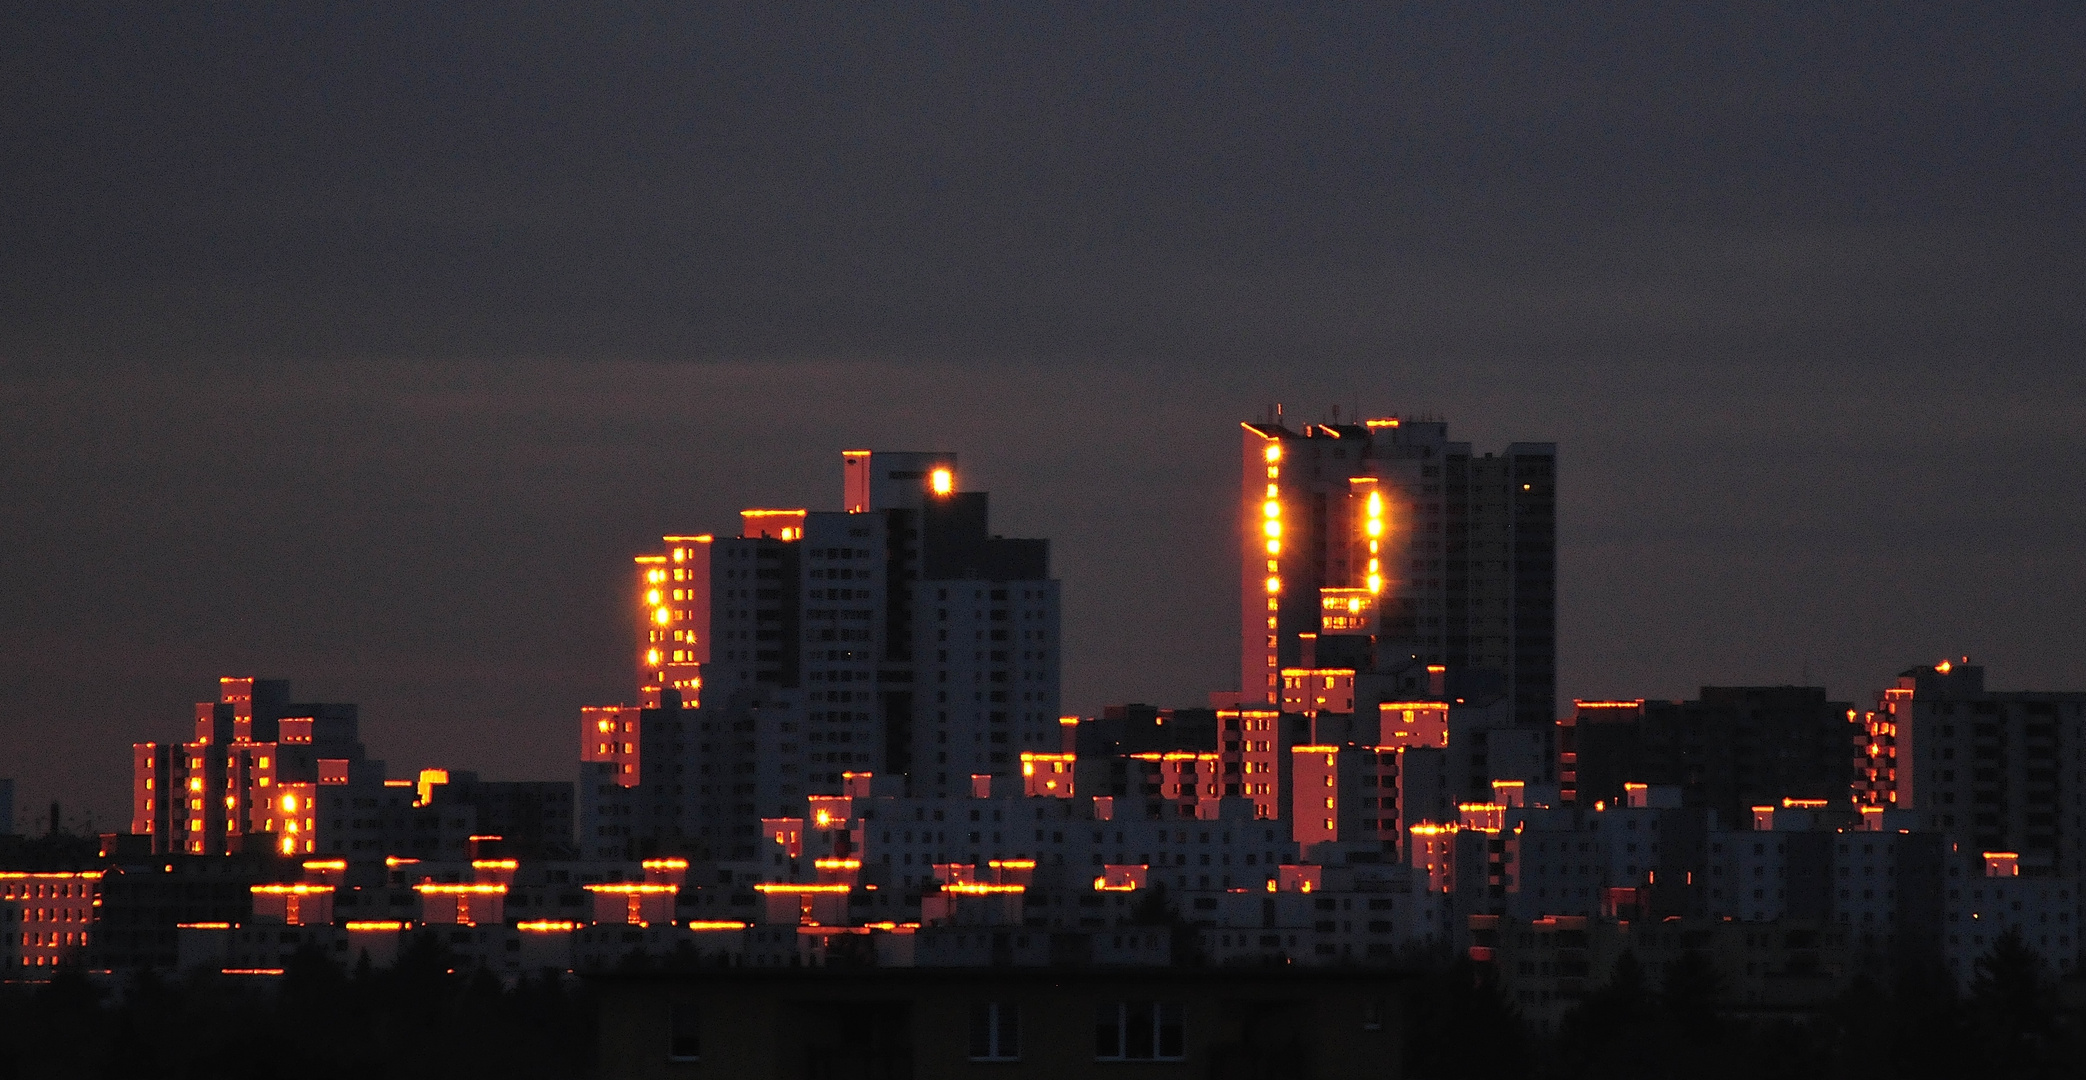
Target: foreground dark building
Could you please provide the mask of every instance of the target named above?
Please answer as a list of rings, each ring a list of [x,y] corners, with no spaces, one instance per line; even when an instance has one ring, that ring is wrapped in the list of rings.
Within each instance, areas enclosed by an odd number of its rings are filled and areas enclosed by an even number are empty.
[[[1405,1037],[1399,1022],[1407,979],[1389,972],[1222,969],[1069,969],[847,970],[798,968],[777,970],[724,969],[600,977],[600,1075],[613,1077],[856,1078],[1163,1076],[1300,1080],[1341,1077],[1397,1078]]]

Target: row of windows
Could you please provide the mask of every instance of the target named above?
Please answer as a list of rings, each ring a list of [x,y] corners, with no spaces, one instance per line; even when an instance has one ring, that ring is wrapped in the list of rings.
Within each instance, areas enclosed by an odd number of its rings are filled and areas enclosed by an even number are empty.
[[[27,883],[19,885],[9,884],[0,887],[0,898],[11,899],[21,899],[55,897],[84,897],[93,895],[93,883],[84,881],[68,881],[55,883]]]

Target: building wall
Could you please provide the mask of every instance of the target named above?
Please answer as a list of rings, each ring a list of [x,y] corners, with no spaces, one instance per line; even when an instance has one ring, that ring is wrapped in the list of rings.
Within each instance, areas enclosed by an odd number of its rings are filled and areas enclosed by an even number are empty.
[[[1217,1068],[1239,1077],[1396,1077],[1403,1049],[1396,1004],[1404,986],[1392,976],[1237,974],[1221,972],[1051,972],[1044,976],[988,970],[908,978],[908,973],[824,973],[810,977],[733,972],[685,978],[606,979],[600,982],[602,1074],[625,1077],[911,1076],[929,1078],[978,1075],[1068,1077],[1102,1075],[1208,1076]],[[1097,1009],[1130,1001],[1163,1002],[1179,1012],[1180,1051],[1177,1060],[1097,1061]],[[1019,1018],[1019,1057],[1013,1061],[971,1061],[973,1007],[983,1003],[1009,1006]],[[668,1060],[677,1019],[692,1038],[681,1046],[691,1060]]]
[[[1060,742],[1058,659],[1059,601],[1056,581],[922,581],[915,585],[916,637],[913,700],[913,739],[909,755],[914,793],[949,795],[968,790],[971,775],[1017,776],[1021,752],[1054,751]]]
[[[79,964],[88,955],[99,927],[95,925],[99,899],[101,871],[76,872],[0,872],[0,980],[37,980],[62,964]]]
[[[1941,936],[1941,955],[1959,985],[1968,985],[1976,976],[1976,961],[1991,951],[2001,937],[2011,931],[2020,935],[2023,945],[2042,958],[2050,975],[2075,973],[2086,936],[2081,935],[2081,921],[2086,918],[2086,891],[2076,877],[1981,876],[1973,865],[1951,864],[1945,885],[1945,923]]]

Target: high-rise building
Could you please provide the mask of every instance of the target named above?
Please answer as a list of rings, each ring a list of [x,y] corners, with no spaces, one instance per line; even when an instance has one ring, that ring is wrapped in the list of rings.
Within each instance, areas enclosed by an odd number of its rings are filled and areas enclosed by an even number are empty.
[[[1906,670],[1862,717],[1863,738],[1855,748],[1857,801],[1868,806],[1914,812],[1920,827],[1946,833],[1970,852],[2011,853],[2022,876],[2077,875],[2086,869],[2086,767],[2075,750],[2086,737],[2086,692],[1999,692],[1985,689],[1983,668],[1964,659]]]
[[[1442,421],[1390,418],[1289,428],[1278,419],[1242,425],[1241,704],[1281,703],[1284,672],[1345,671],[1357,679],[1357,709],[1393,698],[1425,679],[1424,668],[1446,667],[1450,695],[1468,699],[1506,697],[1518,724],[1547,725],[1554,719],[1556,446],[1551,443],[1514,443],[1499,455],[1474,455],[1468,443],[1450,442]]]
[[[848,774],[872,774],[918,796],[971,792],[975,776],[1017,777],[1023,753],[1059,749],[1059,591],[1049,574],[1047,540],[1003,538],[990,533],[988,494],[961,490],[955,454],[864,451],[842,454],[844,510],[756,509],[743,511],[739,536],[667,536],[663,550],[638,557],[640,707],[595,707],[582,716],[581,847],[587,851],[705,849],[722,859],[749,847],[751,835],[722,836],[725,823],[801,815],[807,796],[840,794]]]

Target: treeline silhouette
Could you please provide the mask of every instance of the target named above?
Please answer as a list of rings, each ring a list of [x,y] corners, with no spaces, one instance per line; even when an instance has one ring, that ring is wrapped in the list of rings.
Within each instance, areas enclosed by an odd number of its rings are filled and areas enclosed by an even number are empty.
[[[1899,1080],[2086,1076],[2086,1020],[2076,1004],[2078,986],[2064,986],[2018,935],[2009,933],[1976,963],[1973,981],[1962,993],[1939,965],[1904,964],[1881,978],[1859,976],[1828,1008],[1801,1016],[1759,1017],[1725,1007],[1716,970],[1702,954],[1684,954],[1655,979],[1627,954],[1619,959],[1610,980],[1565,1015],[1555,1035],[1537,1037],[1481,970],[1465,961],[1425,977],[1409,1000],[1406,1075],[1411,1080],[1475,1080],[1497,1078],[1636,1080],[1740,1080],[1871,1075]]]
[[[0,986],[0,1079],[108,1077],[230,1078],[295,1076],[307,1080],[421,1075],[569,1078],[592,1075],[596,1012],[583,985],[549,972],[505,988],[491,974],[460,974],[438,937],[418,934],[391,968],[373,969],[364,958],[348,971],[315,949],[298,953],[279,980],[209,973],[168,980],[148,970],[129,976],[110,990],[77,971],[61,969],[49,984]]]

